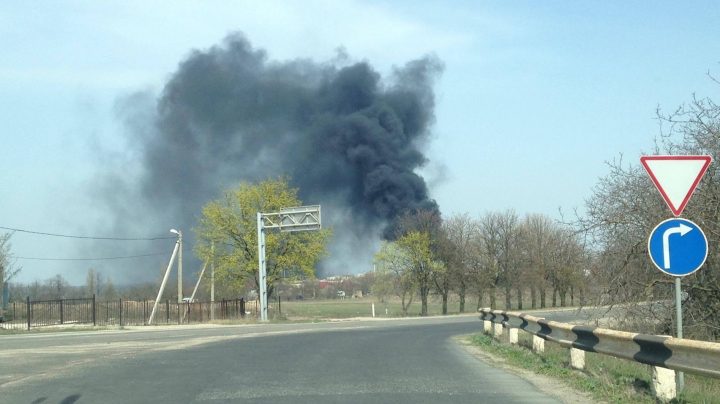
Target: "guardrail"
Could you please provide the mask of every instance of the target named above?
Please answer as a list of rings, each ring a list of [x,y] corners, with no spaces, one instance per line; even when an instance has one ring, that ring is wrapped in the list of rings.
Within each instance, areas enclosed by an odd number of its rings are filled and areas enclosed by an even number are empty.
[[[480,319],[484,321],[484,332],[489,333],[491,328],[496,338],[501,337],[505,328],[509,330],[509,343],[517,343],[517,330],[523,330],[533,335],[533,349],[541,353],[544,349],[544,341],[550,341],[570,349],[570,366],[577,369],[584,369],[584,352],[592,352],[629,360],[652,366],[653,376],[653,391],[660,400],[669,400],[676,397],[675,373],[666,369],[696,374],[720,379],[720,343],[675,338],[667,336],[640,334],[587,326],[581,326],[552,321],[519,312],[511,312],[487,309],[480,309]]]

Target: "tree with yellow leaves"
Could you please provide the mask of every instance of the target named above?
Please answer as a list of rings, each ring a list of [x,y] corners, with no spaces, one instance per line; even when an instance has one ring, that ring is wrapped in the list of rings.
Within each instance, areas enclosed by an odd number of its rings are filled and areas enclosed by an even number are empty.
[[[254,184],[245,182],[239,184],[237,188],[224,191],[222,198],[210,202],[204,206],[199,227],[195,229],[197,240],[194,250],[199,259],[215,263],[215,279],[218,284],[241,294],[248,283],[259,290],[257,222],[257,213],[279,212],[281,208],[303,205],[297,197],[298,190],[289,188],[289,177],[282,176],[277,179],[271,179]],[[331,228],[317,231],[305,232],[267,232],[266,238],[267,275],[268,297],[272,295],[276,283],[283,277],[294,278],[314,278],[314,266],[322,258],[328,256],[326,245],[333,233]]]

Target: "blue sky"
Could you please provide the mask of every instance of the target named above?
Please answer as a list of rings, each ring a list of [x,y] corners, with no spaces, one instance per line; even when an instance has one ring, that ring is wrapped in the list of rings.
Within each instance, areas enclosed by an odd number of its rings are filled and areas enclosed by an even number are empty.
[[[433,140],[426,151],[431,163],[422,171],[445,215],[467,211],[475,216],[487,210],[516,209],[519,214],[543,213],[559,219],[558,208],[568,211],[583,204],[597,180],[608,172],[605,162],[624,154],[626,161],[636,162],[641,152],[651,150],[660,127],[654,118],[657,105],[667,112],[696,96],[718,98],[718,86],[706,76],[707,71],[720,78],[720,5],[715,2],[502,2],[403,2],[397,1],[217,2],[8,2],[0,4],[0,216],[0,226],[63,234],[97,235],[109,220],[88,195],[101,159],[112,155],[121,165],[130,147],[119,133],[123,130],[113,111],[118,98],[143,89],[157,94],[179,63],[194,49],[205,49],[220,42],[228,33],[241,30],[255,47],[266,49],[271,59],[309,58],[319,62],[331,59],[342,45],[354,60],[367,60],[381,73],[431,52],[445,62],[445,72],[436,84],[437,104]],[[94,256],[79,241],[15,233],[12,250],[17,256],[70,258]],[[86,269],[95,263],[23,260],[20,282],[61,274],[76,284],[83,281]],[[165,249],[149,243],[148,253]],[[130,173],[138,167],[122,167]]]

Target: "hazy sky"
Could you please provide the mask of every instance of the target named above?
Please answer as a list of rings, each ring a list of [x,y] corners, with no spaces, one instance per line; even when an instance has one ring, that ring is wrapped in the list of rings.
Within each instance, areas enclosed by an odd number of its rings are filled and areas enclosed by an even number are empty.
[[[272,60],[307,58],[320,62],[332,59],[340,46],[355,60],[366,60],[381,73],[432,52],[445,63],[445,71],[435,87],[437,102],[433,139],[426,152],[431,162],[422,172],[444,215],[514,208],[521,215],[532,212],[559,218],[558,209],[580,208],[599,178],[609,172],[604,162],[620,156],[635,163],[642,151],[650,151],[660,128],[654,118],[656,106],[669,111],[696,96],[718,98],[719,86],[706,77],[707,71],[720,78],[720,3],[714,2],[521,2],[314,1],[116,2],[8,2],[0,4],[0,226],[61,234],[113,237],[102,229],[110,220],[89,195],[102,159],[115,158],[122,163],[128,147],[115,111],[116,101],[139,90],[157,94],[180,63],[194,49],[206,49],[221,42],[230,32],[241,31],[256,48],[264,48]],[[13,236],[13,254],[23,257],[96,258],[84,241],[18,233]],[[88,267],[103,268],[104,262],[81,262],[18,260],[23,269],[18,281],[44,279],[59,273],[74,283],[82,282]],[[170,251],[173,241],[147,242],[146,253]],[[170,257],[149,257],[154,272]],[[138,237],[171,236],[164,228]]]

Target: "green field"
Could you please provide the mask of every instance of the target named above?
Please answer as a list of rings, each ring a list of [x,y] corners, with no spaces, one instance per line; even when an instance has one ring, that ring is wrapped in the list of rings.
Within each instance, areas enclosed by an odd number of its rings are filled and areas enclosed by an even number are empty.
[[[376,317],[402,317],[402,307],[400,301],[392,301],[380,302],[372,297],[350,299],[312,300],[281,302],[282,315],[290,319],[350,318],[357,317],[372,317],[372,304],[374,303]],[[428,315],[442,315],[442,302],[438,300],[429,300],[428,305]],[[419,316],[421,311],[421,305],[419,300],[413,302],[408,311],[408,316]],[[459,314],[459,301],[448,302],[448,314]],[[475,312],[475,305],[466,303],[466,312]]]

